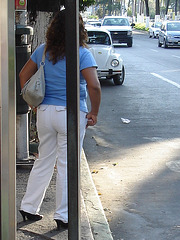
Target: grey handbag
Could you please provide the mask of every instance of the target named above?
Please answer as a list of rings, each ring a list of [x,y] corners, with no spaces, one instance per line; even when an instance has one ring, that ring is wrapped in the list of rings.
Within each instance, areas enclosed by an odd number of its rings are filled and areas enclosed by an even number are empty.
[[[43,101],[45,93],[45,83],[44,74],[45,56],[45,52],[43,52],[42,60],[40,64],[40,66],[36,73],[26,82],[21,92],[23,98],[28,104],[29,105],[33,107],[36,107]]]

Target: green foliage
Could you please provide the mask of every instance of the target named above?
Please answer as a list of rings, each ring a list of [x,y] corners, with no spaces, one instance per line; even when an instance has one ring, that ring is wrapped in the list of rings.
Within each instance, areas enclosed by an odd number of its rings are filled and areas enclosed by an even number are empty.
[[[79,10],[81,11],[85,11],[87,7],[88,7],[95,4],[95,0],[79,0]],[[58,0],[61,2],[59,3],[65,6],[66,2],[66,1],[67,0]]]
[[[95,4],[95,0],[79,0],[79,10],[81,11],[85,11],[87,7],[88,7]]]
[[[166,13],[166,8],[167,7],[164,6],[160,7],[161,13],[161,14],[165,15]]]
[[[94,15],[92,15],[87,18],[92,19],[97,19],[98,21],[98,16]]]
[[[131,16],[130,17],[132,16],[132,11],[129,7],[127,11],[127,16]]]
[[[146,24],[144,23],[136,23],[134,28],[138,30],[148,31],[149,29],[150,28],[146,28]]]
[[[46,12],[55,12],[59,11],[60,6],[65,6],[66,4],[66,0],[32,0],[28,0],[27,3],[27,9],[29,13],[29,16],[30,22],[33,21],[35,21],[37,16],[37,11]],[[87,7],[88,7],[95,4],[95,0],[79,0],[79,11],[85,11]]]
[[[96,15],[97,13],[98,18],[103,18],[103,9],[102,8],[98,8],[97,12],[96,10]]]

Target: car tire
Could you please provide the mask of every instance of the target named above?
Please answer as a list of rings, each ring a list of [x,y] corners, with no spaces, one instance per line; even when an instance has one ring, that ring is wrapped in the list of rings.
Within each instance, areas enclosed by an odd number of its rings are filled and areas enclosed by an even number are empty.
[[[168,48],[168,46],[165,39],[164,40],[164,48]]]
[[[127,45],[128,47],[132,47],[132,40],[128,42]]]
[[[150,35],[150,31],[149,33],[149,38],[153,37]]]
[[[124,81],[125,77],[125,70],[123,65],[122,70],[121,76],[120,74],[118,74],[113,76],[113,81],[115,85],[122,85]]]
[[[162,46],[162,42],[161,44],[159,38],[158,41],[158,47],[161,47]]]

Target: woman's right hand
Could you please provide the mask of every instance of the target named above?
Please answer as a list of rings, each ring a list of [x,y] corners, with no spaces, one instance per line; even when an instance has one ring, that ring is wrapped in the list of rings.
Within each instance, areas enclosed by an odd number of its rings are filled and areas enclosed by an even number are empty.
[[[94,126],[97,122],[97,115],[95,115],[90,112],[90,114],[89,112],[86,116],[87,120],[87,123],[86,127],[90,126]]]
[[[97,115],[98,115],[101,98],[101,89],[99,79],[98,81],[97,71],[95,67],[92,67],[84,69],[81,71],[87,83],[87,86],[90,100],[91,106],[91,110],[87,115],[87,127],[90,126],[94,126],[97,122]]]

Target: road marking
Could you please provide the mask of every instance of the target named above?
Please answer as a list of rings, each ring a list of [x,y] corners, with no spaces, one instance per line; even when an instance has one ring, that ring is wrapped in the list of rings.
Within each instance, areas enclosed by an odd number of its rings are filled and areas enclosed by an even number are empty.
[[[177,87],[178,88],[180,88],[180,85],[175,82],[164,77],[160,75],[155,73],[152,73],[150,74],[160,79],[173,85]]]
[[[160,72],[179,72],[180,70],[180,69],[176,69],[174,70],[164,70]]]
[[[158,50],[152,49],[150,49],[151,51],[158,52]]]
[[[166,140],[166,139],[159,137],[143,137],[143,139],[149,140],[153,142],[156,142],[161,141],[161,142],[165,140]]]
[[[173,57],[180,58],[180,56],[172,55]]]

